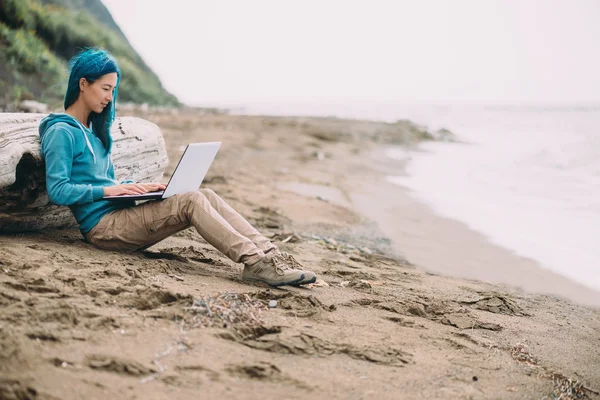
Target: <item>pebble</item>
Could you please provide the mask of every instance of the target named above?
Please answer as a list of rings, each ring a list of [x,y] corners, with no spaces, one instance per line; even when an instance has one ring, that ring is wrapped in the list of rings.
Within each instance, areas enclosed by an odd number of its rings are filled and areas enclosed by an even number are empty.
[[[273,308],[277,307],[278,302],[276,301],[278,300],[270,300],[268,304],[269,308]]]

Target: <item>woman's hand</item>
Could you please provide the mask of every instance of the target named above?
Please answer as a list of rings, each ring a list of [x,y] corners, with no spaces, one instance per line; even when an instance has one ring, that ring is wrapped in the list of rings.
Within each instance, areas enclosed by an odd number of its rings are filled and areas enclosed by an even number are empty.
[[[158,183],[144,183],[140,184],[137,184],[143,186],[146,190],[148,192],[153,192],[166,189],[166,185]]]
[[[138,184],[123,184],[105,187],[104,188],[104,196],[132,195],[141,194],[160,190],[164,190],[167,187],[163,184],[155,183],[142,183]]]

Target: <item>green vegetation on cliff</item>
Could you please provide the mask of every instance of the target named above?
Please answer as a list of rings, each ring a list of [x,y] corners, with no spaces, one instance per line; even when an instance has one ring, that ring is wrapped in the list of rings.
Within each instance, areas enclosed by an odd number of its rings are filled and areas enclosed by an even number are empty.
[[[131,46],[100,0],[0,0],[0,105],[10,105],[19,100],[34,99],[55,104],[60,103],[66,86],[67,76],[67,60],[84,47],[99,47],[107,49],[117,58],[123,74],[119,94],[119,101],[143,103],[154,105],[179,105],[178,100],[163,88],[158,78]]]

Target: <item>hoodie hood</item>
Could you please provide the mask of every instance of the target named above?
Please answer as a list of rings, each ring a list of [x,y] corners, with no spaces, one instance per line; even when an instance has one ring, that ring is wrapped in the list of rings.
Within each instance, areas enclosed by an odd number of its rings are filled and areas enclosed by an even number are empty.
[[[88,148],[92,154],[94,160],[94,164],[96,164],[96,156],[93,149],[88,137],[89,128],[87,129],[75,118],[67,114],[63,113],[51,113],[40,121],[39,130],[40,140],[42,140],[44,136],[47,132],[49,128],[55,124],[60,122],[65,123],[79,129],[84,136]]]

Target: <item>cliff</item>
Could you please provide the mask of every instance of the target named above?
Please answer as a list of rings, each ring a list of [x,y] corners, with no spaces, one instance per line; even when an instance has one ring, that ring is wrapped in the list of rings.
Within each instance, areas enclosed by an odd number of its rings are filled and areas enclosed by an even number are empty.
[[[119,100],[123,102],[146,103],[153,105],[179,105],[177,98],[165,90],[156,74],[149,68],[131,45],[104,5],[100,0],[1,0],[0,5],[0,108],[11,110],[18,101],[34,99],[56,106],[61,104],[67,78],[67,60],[75,54],[79,49],[87,47],[101,47],[107,49],[116,57],[123,72],[119,94]]]

